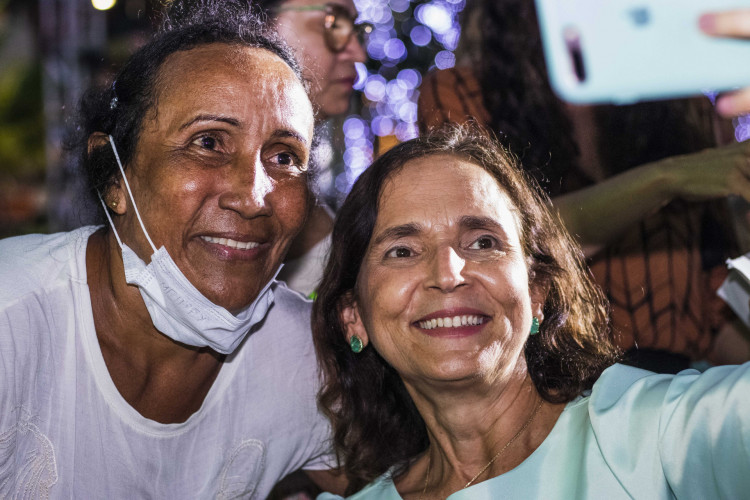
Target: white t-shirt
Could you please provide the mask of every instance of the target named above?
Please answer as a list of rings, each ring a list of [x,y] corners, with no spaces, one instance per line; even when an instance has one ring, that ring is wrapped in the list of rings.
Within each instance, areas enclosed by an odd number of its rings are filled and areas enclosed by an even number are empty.
[[[588,397],[580,397],[567,405],[550,433],[538,448],[522,463],[510,471],[452,494],[447,500],[529,499],[594,500],[742,499],[750,497],[750,363],[740,366],[713,367],[702,374],[689,369],[677,375],[661,375],[622,365],[616,365],[605,370]],[[401,500],[390,475],[386,473],[351,498],[358,500]],[[317,500],[335,500],[342,497],[323,493]]]
[[[252,331],[236,351],[226,359],[201,408],[184,423],[163,425],[140,415],[119,394],[107,370],[95,332],[85,264],[86,240],[97,228],[87,227],[68,233],[23,236],[0,241],[0,498],[65,498],[98,499],[143,498],[265,498],[278,479],[299,468],[322,469],[333,463],[329,454],[329,425],[315,405],[319,379],[309,325],[310,303],[282,285],[275,284],[275,302],[264,321]]]
[[[278,279],[285,281],[288,287],[303,294],[304,296],[309,297],[316,289],[322,278],[331,245],[332,235],[329,234],[317,243],[306,253],[297,259],[292,260],[285,263],[279,274]]]

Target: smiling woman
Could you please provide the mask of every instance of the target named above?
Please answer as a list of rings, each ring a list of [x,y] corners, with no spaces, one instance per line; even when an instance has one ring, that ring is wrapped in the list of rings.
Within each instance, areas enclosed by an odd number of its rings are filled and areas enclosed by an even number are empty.
[[[308,189],[308,162],[315,117],[300,70],[288,49],[253,17],[244,1],[206,0],[174,4],[163,29],[129,59],[110,86],[89,91],[82,99],[78,140],[81,164],[93,196],[100,200],[108,224],[55,235],[31,235],[0,241],[0,408],[0,453],[0,496],[108,498],[149,497],[210,498],[265,497],[279,478],[297,469],[326,469],[328,427],[317,411],[313,396],[317,388],[317,371],[309,331],[310,304],[273,280],[292,241],[304,223],[313,201]]]
[[[750,462],[747,391],[750,387],[750,364],[666,377],[614,364],[618,354],[608,334],[606,303],[584,265],[581,251],[505,151],[479,132],[456,127],[398,145],[376,160],[355,184],[336,221],[331,254],[313,311],[313,334],[326,379],[318,399],[333,423],[336,449],[353,491],[355,499],[596,498],[713,498],[742,496],[750,484],[745,473]]]

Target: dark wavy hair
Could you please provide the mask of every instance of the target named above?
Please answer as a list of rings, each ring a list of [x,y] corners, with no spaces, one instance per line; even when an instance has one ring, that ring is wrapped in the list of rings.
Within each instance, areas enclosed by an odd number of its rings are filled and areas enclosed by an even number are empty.
[[[592,182],[579,169],[580,151],[574,136],[574,130],[563,103],[554,93],[549,83],[535,7],[533,0],[476,0],[466,14],[479,29],[467,36],[478,35],[471,56],[477,65],[477,74],[485,107],[491,117],[488,125],[513,152],[521,156],[524,166],[551,195],[570,190],[562,183],[571,172],[581,177],[580,183]],[[716,145],[712,127],[712,109],[707,99],[681,99],[621,106],[597,106],[594,111],[594,121],[598,134],[596,148],[608,177],[639,165],[676,155],[699,151]]]
[[[86,90],[80,102],[74,132],[67,142],[68,149],[78,156],[81,173],[86,180],[87,192],[99,208],[100,220],[103,216],[97,193],[104,193],[120,174],[113,152],[108,144],[88,150],[88,139],[94,132],[102,132],[114,138],[123,166],[127,167],[136,150],[144,119],[156,110],[158,96],[161,90],[160,68],[171,54],[210,44],[219,43],[265,49],[281,58],[292,70],[304,87],[309,89],[302,77],[300,67],[286,44],[263,23],[262,14],[249,2],[239,0],[179,0],[170,3],[161,27],[149,42],[139,49],[127,60],[110,85]]]
[[[509,197],[519,214],[521,243],[528,262],[530,282],[549,284],[549,292],[543,307],[545,319],[538,335],[529,337],[525,350],[529,373],[538,391],[545,400],[556,403],[570,401],[590,387],[604,369],[616,361],[619,353],[609,337],[607,303],[585,267],[581,250],[549,208],[549,200],[529,183],[529,179],[506,151],[481,131],[467,127],[450,126],[394,147],[376,160],[354,185],[339,212],[334,227],[330,255],[313,309],[313,333],[316,348],[325,378],[319,397],[320,406],[333,423],[335,446],[353,492],[395,465],[398,473],[403,472],[409,461],[427,448],[428,440],[425,425],[398,374],[370,345],[357,355],[350,350],[339,314],[343,303],[356,293],[357,278],[368,248],[378,214],[380,197],[384,184],[410,161],[432,155],[452,155],[479,166],[492,175]]]

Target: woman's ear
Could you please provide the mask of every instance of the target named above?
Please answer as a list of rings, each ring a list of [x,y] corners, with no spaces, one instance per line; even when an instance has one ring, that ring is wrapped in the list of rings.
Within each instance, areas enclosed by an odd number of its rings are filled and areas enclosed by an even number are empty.
[[[109,142],[108,135],[102,132],[94,132],[88,137],[87,146],[87,151],[89,155],[91,154],[94,149],[107,145]]]
[[[353,292],[349,292],[342,297],[339,306],[339,315],[340,321],[345,330],[347,342],[351,342],[351,339],[356,335],[362,343],[363,347],[367,346],[369,339],[361,317],[359,307],[355,298]]]
[[[121,215],[124,213],[127,207],[125,194],[122,190],[119,180],[120,176],[118,170],[118,175],[116,175],[112,182],[101,195],[105,203],[110,210],[116,214]],[[109,144],[109,136],[102,132],[94,132],[89,137],[87,143],[87,150],[90,156],[95,149],[103,147],[111,147]]]
[[[548,279],[537,277],[529,284],[529,288],[531,303],[532,315],[539,320],[540,324],[544,319],[544,307],[549,292],[550,284]]]

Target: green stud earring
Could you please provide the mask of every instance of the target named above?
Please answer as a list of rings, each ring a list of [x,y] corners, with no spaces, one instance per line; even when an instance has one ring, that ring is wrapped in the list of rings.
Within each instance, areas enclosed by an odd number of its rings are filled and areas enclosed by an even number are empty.
[[[530,331],[530,335],[534,335],[538,333],[540,328],[540,322],[538,318],[533,316]]]
[[[354,335],[353,335],[350,340],[349,342],[351,350],[356,354],[360,353],[363,349],[364,345],[362,341],[358,336]]]

